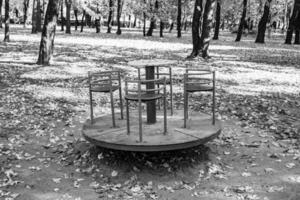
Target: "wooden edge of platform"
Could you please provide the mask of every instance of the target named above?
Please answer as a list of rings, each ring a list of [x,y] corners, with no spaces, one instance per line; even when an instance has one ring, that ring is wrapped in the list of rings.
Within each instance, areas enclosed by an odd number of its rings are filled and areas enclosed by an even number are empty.
[[[219,136],[221,132],[222,128],[222,126],[220,122],[220,127],[218,131],[208,137],[188,142],[175,144],[159,145],[132,145],[108,143],[108,142],[96,140],[86,136],[83,129],[81,131],[84,138],[91,143],[104,148],[118,150],[126,151],[139,152],[151,152],[164,151],[168,151],[184,149],[194,147],[205,143]]]

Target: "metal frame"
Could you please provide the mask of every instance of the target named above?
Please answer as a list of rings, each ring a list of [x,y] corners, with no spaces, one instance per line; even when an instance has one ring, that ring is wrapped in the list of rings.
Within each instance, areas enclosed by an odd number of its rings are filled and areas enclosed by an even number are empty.
[[[129,105],[129,101],[136,101],[138,102],[139,124],[139,141],[142,142],[143,140],[142,119],[142,105],[141,107],[142,102],[144,102],[152,100],[156,100],[155,93],[156,92],[160,92],[158,91],[163,90],[163,96],[158,98],[163,98],[164,110],[164,134],[168,133],[167,132],[167,119],[166,98],[166,79],[165,77],[160,79],[144,80],[139,79],[137,80],[132,80],[126,79],[125,82],[125,94],[126,106],[127,130],[127,134],[130,135],[130,126]],[[162,81],[163,79],[163,87],[159,86],[153,89],[142,89],[142,84],[152,83],[157,86],[157,82]],[[137,89],[129,89],[128,85],[130,84],[135,84],[136,87],[137,85]],[[134,99],[130,98],[130,95],[134,97]],[[147,98],[142,95],[146,94]]]
[[[173,85],[172,72],[172,68],[168,66],[155,66],[156,70],[155,74],[157,79],[159,79],[163,77],[161,76],[166,77],[168,77],[169,83],[166,81],[166,85],[170,85],[170,96],[171,112],[171,117],[174,114],[173,109]],[[168,68],[169,70],[169,72],[167,73],[161,73],[159,72],[159,68]],[[139,68],[138,70],[138,79],[141,79],[141,75],[142,77],[143,75],[142,76]],[[160,109],[160,104],[158,104],[158,108]],[[160,83],[157,83],[157,84],[159,88]]]
[[[120,106],[121,115],[121,119],[123,119],[123,108],[122,89],[120,71],[114,70],[116,71],[107,71],[99,72],[91,73],[93,72],[88,72],[89,93],[90,101],[90,112],[91,124],[95,123],[94,122],[93,109],[93,97],[92,92],[97,92],[110,93],[111,112],[112,114],[112,123],[113,127],[116,127],[115,117],[114,104],[113,92],[116,90],[119,90]]]
[[[186,128],[186,122],[188,118],[188,93],[189,95],[188,86],[189,84],[193,84],[208,86],[210,86],[206,88],[200,87],[199,88],[195,88],[192,92],[201,92],[205,91],[206,92],[212,92],[212,124],[215,125],[215,85],[216,87],[215,78],[215,71],[199,69],[186,69],[186,73],[184,75],[184,128]],[[209,74],[213,75],[211,79],[202,77],[200,76],[207,75],[211,75]],[[193,72],[195,73],[190,73]]]

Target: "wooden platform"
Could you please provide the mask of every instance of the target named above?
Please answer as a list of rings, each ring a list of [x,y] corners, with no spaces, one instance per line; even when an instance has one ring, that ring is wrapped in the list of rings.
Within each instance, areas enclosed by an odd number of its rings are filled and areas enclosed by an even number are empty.
[[[96,118],[93,125],[90,124],[90,120],[87,120],[83,126],[82,133],[85,139],[92,143],[101,147],[119,150],[149,152],[175,150],[193,147],[204,143],[218,136],[221,132],[221,122],[217,119],[215,125],[212,125],[211,116],[204,114],[195,112],[192,114],[187,122],[187,128],[183,128],[183,111],[176,111],[173,116],[168,116],[168,132],[165,136],[163,133],[163,116],[160,110],[157,113],[157,123],[153,124],[146,124],[146,112],[143,113],[143,142],[139,142],[138,123],[137,113],[131,112],[130,115],[131,133],[127,136],[126,119],[122,120],[118,119],[120,115],[116,114],[117,117],[116,122],[117,128],[112,128],[111,115],[107,115]]]

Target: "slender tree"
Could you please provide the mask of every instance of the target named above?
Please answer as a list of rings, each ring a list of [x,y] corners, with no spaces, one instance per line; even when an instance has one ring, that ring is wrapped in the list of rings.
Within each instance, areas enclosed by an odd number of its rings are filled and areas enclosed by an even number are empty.
[[[194,9],[192,24],[192,36],[193,48],[192,52],[188,58],[193,58],[197,56],[198,56],[200,49],[199,50],[200,38],[200,29],[201,23],[200,25],[200,20],[203,10],[202,4],[202,0],[195,0]]]
[[[121,1],[123,0],[117,0],[117,30],[116,34],[119,35],[120,35],[122,31],[121,30],[121,23],[120,21],[122,9],[122,3]]]
[[[83,10],[83,12],[81,22],[81,32],[83,32],[83,26],[84,28],[86,14],[85,10]]]
[[[62,4],[60,6],[61,12],[60,10],[61,18],[61,31],[64,31],[65,18],[64,17],[64,4],[63,0],[62,0],[60,4]]]
[[[95,19],[95,23],[96,33],[100,33],[100,20],[101,20],[100,16],[100,12],[98,3],[97,2],[97,7]]]
[[[162,19],[160,21],[160,37],[163,37],[163,35],[164,23]]]
[[[158,1],[156,0],[155,3],[154,7],[153,15],[150,20],[150,25],[147,33],[146,36],[152,36],[154,28],[155,28],[156,21],[156,17],[155,16],[158,10]],[[153,10],[152,7],[153,9],[153,5],[150,5],[150,10]]]
[[[114,5],[114,0],[109,0],[109,9],[107,25],[107,33],[111,33],[112,25],[113,14],[114,8],[113,9]]]
[[[5,20],[4,18],[5,22],[5,27],[4,38],[4,42],[9,42],[10,40],[10,29],[9,31],[10,26],[9,28],[10,23],[9,8],[9,0],[5,0]]]
[[[76,8],[74,8],[75,24],[75,31],[79,30],[78,29],[79,22],[78,19],[78,9]]]
[[[178,0],[177,3],[178,10],[177,17],[177,37],[180,38],[181,36],[181,20],[182,16],[181,18],[182,10],[182,0]]]
[[[205,9],[203,14],[202,31],[202,32],[200,40],[200,48],[202,51],[202,57],[205,58],[209,58],[209,55],[208,50],[211,38],[210,34],[213,24],[213,16],[216,0],[207,0],[205,4]]]
[[[215,19],[215,23],[216,21],[215,26],[213,40],[218,40],[219,38],[220,21],[221,19],[221,0],[217,0],[217,5]]]
[[[239,25],[239,26],[236,39],[235,41],[238,42],[240,41],[242,36],[243,32],[246,22],[245,18],[246,20],[247,6],[247,0],[243,0],[243,10]]]
[[[33,0],[32,13],[32,28],[31,32],[32,34],[37,33],[37,21],[36,23],[37,15],[37,4],[36,0]]]
[[[2,23],[2,8],[3,0],[0,0],[0,28],[3,28]]]
[[[37,32],[41,32],[42,31],[42,27],[40,26],[42,26],[42,22],[40,21],[42,21],[41,17],[42,19],[41,12],[41,4],[40,0],[35,0],[37,1],[36,5],[37,3],[36,7],[37,5],[36,14],[36,30]]]
[[[60,0],[50,0],[48,4],[46,13],[45,17],[45,21],[43,27],[41,39],[38,59],[37,64],[44,65],[49,65],[50,59],[53,53],[54,43],[55,33],[56,27],[59,11],[60,4]]]
[[[145,38],[146,34],[146,13],[144,10],[143,15],[143,35]]]
[[[262,17],[259,22],[258,27],[258,31],[257,36],[255,42],[256,43],[264,43],[266,27],[269,17],[270,13],[270,8],[272,0],[266,0],[264,7],[264,11]]]
[[[286,35],[285,44],[290,44],[292,43],[292,39],[294,31],[298,31],[300,27],[299,21],[300,19],[300,0],[295,0],[293,9],[292,16],[290,17],[288,29]],[[297,45],[298,41],[298,39],[295,35],[295,42]],[[297,35],[297,32],[296,33]]]
[[[23,1],[23,5],[24,19],[24,27],[26,27],[27,19],[28,15],[27,15],[29,4],[29,0],[25,0]],[[1,16],[1,12],[0,10],[0,14]]]
[[[67,34],[71,34],[71,23],[70,19],[71,9],[72,0],[65,0],[66,8],[66,32]]]

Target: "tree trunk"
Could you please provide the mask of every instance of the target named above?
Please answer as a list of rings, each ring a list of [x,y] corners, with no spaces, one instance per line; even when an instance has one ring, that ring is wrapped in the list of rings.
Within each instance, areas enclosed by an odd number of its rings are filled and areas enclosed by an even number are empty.
[[[160,37],[163,37],[163,35],[164,23],[161,19],[160,22]]]
[[[136,28],[136,24],[137,18],[138,17],[134,16],[133,28]]]
[[[290,16],[289,24],[286,37],[285,44],[291,44],[292,42],[293,32],[300,29],[300,21],[299,23],[300,17],[300,0],[295,0],[294,3],[293,12],[291,18]],[[296,39],[295,37],[295,41],[296,43]]]
[[[299,33],[300,33],[299,29],[296,29],[295,32],[295,39],[294,44],[300,44],[300,37]]]
[[[263,15],[259,23],[258,27],[258,31],[255,43],[264,43],[265,34],[266,28],[266,24],[267,24],[270,13],[270,9],[271,1],[273,0],[267,0],[265,4],[264,9]]]
[[[37,28],[36,24],[37,25],[36,21],[37,15],[37,9],[36,0],[33,0],[32,15],[32,30],[31,32],[32,34],[37,33]]]
[[[95,23],[96,33],[100,33],[100,21],[101,19],[99,13],[100,15],[99,7],[98,6],[100,5],[97,4],[97,12],[96,10],[97,15],[95,17]]]
[[[64,4],[63,0],[61,2],[61,31],[64,31],[65,18],[64,17]]]
[[[42,26],[41,20],[41,16],[42,18],[41,13],[41,5],[40,0],[36,0],[37,2],[36,18],[36,28],[37,32],[41,32],[42,31],[41,24]]]
[[[192,53],[187,57],[189,58],[193,58],[199,55],[200,33],[200,29],[199,29],[201,25],[200,23],[200,19],[202,14],[203,9],[202,4],[202,0],[195,0],[194,10],[192,24],[192,34],[193,48]]]
[[[27,13],[29,5],[29,0],[24,0],[23,5],[24,19],[24,29],[26,27],[27,17]],[[2,7],[0,4],[0,9]],[[1,12],[0,10],[0,14],[1,16]],[[1,21],[0,23],[2,24]],[[2,3],[2,0],[1,1]]]
[[[181,6],[182,4],[181,0],[178,0],[178,8],[177,23],[177,37],[180,38],[181,36],[181,20],[182,6]]]
[[[107,33],[111,33],[112,24],[113,14],[113,10],[114,10],[113,8],[114,4],[114,0],[109,0],[109,12],[107,26]]]
[[[187,26],[188,22],[189,21],[185,20],[184,25],[184,31],[187,31]]]
[[[152,36],[153,35],[153,31],[155,26],[155,23],[156,21],[154,17],[152,17],[150,22],[150,26],[146,35],[147,36]]]
[[[4,18],[5,22],[5,29],[4,38],[4,42],[9,42],[10,40],[10,34],[9,36],[10,32],[9,28],[10,23],[9,8],[9,0],[5,0],[5,20]]]
[[[146,14],[147,13],[143,12],[143,35],[145,38],[146,34]]]
[[[221,19],[221,1],[219,0],[217,0],[216,16],[215,21],[216,21],[214,33],[213,40],[218,40],[219,38],[220,21]]]
[[[246,19],[247,7],[247,0],[243,0],[243,10],[242,15],[241,17],[239,26],[236,39],[235,41],[238,42],[240,41],[243,33],[244,27],[246,22],[245,17]]]
[[[44,26],[43,27],[41,39],[38,59],[37,64],[44,65],[49,65],[50,59],[53,53],[56,25],[58,17],[59,11],[59,4],[60,0],[50,0],[48,4],[46,13],[45,18]]]
[[[148,36],[152,36],[153,35],[153,31],[155,27],[156,23],[156,19],[155,16],[158,9],[158,2],[157,0],[155,1],[154,12],[154,16],[152,16],[150,22],[150,26],[146,35]]]
[[[174,24],[175,23],[171,22],[169,30],[169,33],[171,33],[173,29],[174,25]]]
[[[208,50],[211,37],[210,36],[210,32],[212,28],[213,24],[213,16],[216,0],[207,0],[205,6],[205,11],[204,9],[202,28],[202,32],[200,40],[200,49],[202,49],[202,57],[205,58],[209,58],[209,55]]]
[[[78,29],[79,22],[78,19],[78,12],[77,8],[74,9],[75,23],[75,31],[79,30]]]
[[[116,34],[119,35],[122,33],[121,29],[121,25],[120,21],[122,9],[121,0],[117,0],[117,30]]]
[[[85,17],[85,10],[83,10],[83,12],[81,22],[81,32],[83,32],[84,23]]]
[[[2,21],[2,8],[3,0],[0,0],[0,28],[3,28]]]
[[[283,25],[282,29],[284,32],[287,28],[287,14],[288,4],[288,0],[285,0],[285,4],[284,13]]]
[[[67,34],[71,34],[71,24],[70,20],[71,8],[72,1],[70,0],[65,0],[66,8],[66,32]]]

